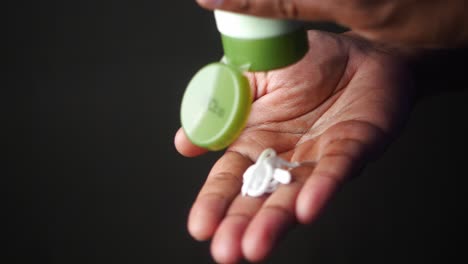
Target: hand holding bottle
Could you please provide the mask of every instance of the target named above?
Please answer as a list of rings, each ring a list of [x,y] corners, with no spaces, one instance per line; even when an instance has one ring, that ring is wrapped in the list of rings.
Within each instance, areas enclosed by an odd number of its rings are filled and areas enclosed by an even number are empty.
[[[201,6],[211,9],[219,9],[255,15],[279,18],[286,18],[311,21],[327,21],[334,22],[349,28],[354,32],[370,40],[401,46],[409,46],[417,48],[448,47],[464,45],[468,42],[468,20],[466,16],[468,6],[464,0],[453,0],[449,1],[441,0],[428,1],[412,0],[332,0],[328,1],[318,0],[281,0],[277,1],[269,0],[197,0]]]

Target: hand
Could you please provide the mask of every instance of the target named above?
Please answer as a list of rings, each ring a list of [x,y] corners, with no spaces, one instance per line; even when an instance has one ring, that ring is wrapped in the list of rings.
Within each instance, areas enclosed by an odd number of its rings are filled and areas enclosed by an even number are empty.
[[[200,5],[210,9],[222,9],[237,12],[270,17],[296,19],[312,21],[331,21],[350,28],[356,33],[371,40],[387,43],[391,43],[398,46],[409,46],[419,48],[446,47],[467,44],[468,40],[468,20],[466,16],[468,9],[465,0],[453,0],[449,1],[441,0],[432,1],[410,0],[333,0],[329,1],[315,0],[197,0]]]
[[[229,263],[239,261],[243,256],[251,261],[262,260],[269,254],[280,237],[298,221],[304,224],[312,222],[339,185],[346,179],[355,174],[386,145],[404,120],[409,110],[411,89],[404,66],[398,60],[351,35],[335,35],[311,31],[309,35],[310,50],[303,60],[284,69],[263,73],[248,73],[255,98],[246,128],[213,167],[192,208],[188,222],[188,230],[195,239],[202,240],[213,238],[211,250],[216,261]],[[240,196],[243,173],[266,147],[272,147],[287,161],[315,161],[316,167],[302,167],[292,170],[293,182],[279,187],[274,193],[258,198]],[[183,131],[179,130],[175,139],[175,145],[179,152],[187,157],[199,155],[206,151],[189,142]]]

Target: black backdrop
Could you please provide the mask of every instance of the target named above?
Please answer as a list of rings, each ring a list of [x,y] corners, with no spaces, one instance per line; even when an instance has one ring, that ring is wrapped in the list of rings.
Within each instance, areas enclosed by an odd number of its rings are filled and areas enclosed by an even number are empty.
[[[219,38],[211,13],[201,9],[192,0],[176,1],[139,0],[135,1],[16,1],[6,6],[8,30],[3,34],[3,42],[8,44],[6,66],[7,85],[2,87],[3,145],[7,155],[6,168],[2,176],[6,204],[3,211],[7,224],[3,225],[2,238],[7,245],[4,257],[11,257],[19,263],[211,263],[208,242],[200,243],[191,239],[186,230],[186,217],[197,192],[216,157],[222,153],[212,153],[201,158],[187,159],[177,154],[173,146],[173,136],[179,125],[179,106],[184,89],[190,78],[201,66],[220,59],[222,52]],[[453,78],[465,71],[462,63],[453,65],[452,61],[464,62],[457,54],[439,63],[419,70],[417,85],[421,89],[446,89],[450,91],[425,98],[417,105],[403,133],[381,158],[369,165],[360,176],[340,190],[317,222],[310,226],[295,228],[280,245],[267,263],[443,263],[454,254],[463,221],[459,218],[464,209],[462,178],[466,177],[464,148],[468,147],[465,109],[468,92],[452,88],[465,87],[463,77]]]

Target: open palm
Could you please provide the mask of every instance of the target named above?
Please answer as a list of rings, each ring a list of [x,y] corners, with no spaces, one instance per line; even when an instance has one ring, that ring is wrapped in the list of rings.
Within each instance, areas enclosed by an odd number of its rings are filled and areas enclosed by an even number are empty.
[[[313,31],[309,33],[310,50],[303,60],[284,69],[262,73],[248,73],[255,98],[246,128],[213,167],[191,210],[188,223],[189,232],[198,240],[212,239],[212,254],[217,262],[236,262],[243,258],[253,261],[262,260],[267,256],[283,233],[297,222],[310,223],[318,214],[326,202],[343,180],[358,172],[368,160],[384,148],[404,120],[410,105],[410,88],[403,65],[397,59],[365,42],[349,35],[336,35]],[[261,152],[268,147],[274,148],[280,156],[291,161],[313,161],[316,165],[297,168],[292,171],[293,179],[291,184],[280,186],[274,193],[258,198],[240,196],[243,173],[256,159]],[[178,131],[175,141],[176,146],[181,155],[196,156],[205,152],[188,141],[182,130]]]

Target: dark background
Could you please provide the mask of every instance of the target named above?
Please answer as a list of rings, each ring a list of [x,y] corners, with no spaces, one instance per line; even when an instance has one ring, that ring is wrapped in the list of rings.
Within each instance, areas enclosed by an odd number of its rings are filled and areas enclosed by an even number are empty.
[[[220,152],[191,160],[178,155],[173,146],[173,136],[179,126],[179,107],[184,89],[193,74],[206,63],[219,60],[222,55],[219,37],[211,13],[200,8],[192,0],[180,1],[87,1],[17,1],[7,4],[7,29],[3,34],[3,43],[7,43],[5,69],[7,85],[2,87],[2,148],[6,153],[6,163],[2,175],[4,195],[2,239],[7,245],[3,257],[14,263],[211,263],[209,244],[196,242],[186,232],[186,217],[199,188]],[[369,165],[362,174],[339,191],[318,221],[307,227],[301,226],[290,232],[267,263],[444,263],[453,256],[464,256],[457,238],[464,239],[461,216],[465,209],[466,147],[466,110],[465,51],[461,56],[449,52],[417,67],[417,87],[422,90],[448,90],[421,99],[402,134],[381,158]]]

